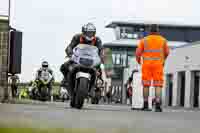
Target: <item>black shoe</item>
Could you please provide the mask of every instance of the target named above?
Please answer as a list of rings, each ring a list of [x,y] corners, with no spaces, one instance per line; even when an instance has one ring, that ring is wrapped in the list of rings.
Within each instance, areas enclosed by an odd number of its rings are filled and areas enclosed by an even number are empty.
[[[161,104],[160,103],[156,103],[155,108],[155,112],[162,112]]]
[[[142,109],[140,110],[145,111],[151,111],[151,109],[149,109],[148,102],[144,102],[144,105]]]
[[[140,108],[136,108],[132,107],[131,110],[140,111],[141,109]]]
[[[151,109],[143,107],[141,110],[144,111],[153,111]]]
[[[131,110],[136,110],[136,108],[132,107]]]
[[[155,112],[163,112],[162,109],[163,108],[157,108],[156,107]]]

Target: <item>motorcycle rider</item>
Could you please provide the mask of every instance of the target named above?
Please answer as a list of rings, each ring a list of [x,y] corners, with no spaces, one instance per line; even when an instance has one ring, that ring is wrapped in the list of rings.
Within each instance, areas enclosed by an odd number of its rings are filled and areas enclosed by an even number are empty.
[[[17,96],[18,91],[18,87],[19,81],[20,83],[19,76],[14,74],[13,74],[11,75],[10,76],[11,88],[12,92],[12,96],[13,98]]]
[[[101,58],[101,59],[103,63],[102,54],[102,48],[103,50],[102,42],[100,38],[96,36],[96,27],[91,23],[87,23],[86,25],[82,26],[82,33],[74,35],[71,41],[71,42],[65,50],[66,53],[68,57],[71,57],[73,53],[73,49],[79,44],[84,44],[93,45],[97,47],[99,51],[99,54]],[[64,77],[63,81],[62,82],[63,85],[66,86],[67,89],[69,89],[70,96],[72,93],[72,89],[71,89],[69,84],[67,80],[67,76],[71,65],[72,67],[74,63],[74,62],[70,60],[61,65],[60,70]]]
[[[36,82],[39,83],[37,82],[46,78],[52,77],[48,83],[47,86],[49,89],[48,93],[49,93],[48,95],[50,99],[52,88],[52,83],[53,83],[55,79],[54,80],[54,75],[52,69],[49,68],[49,65],[47,61],[43,61],[41,65],[41,68],[37,70],[36,77]],[[43,84],[38,84],[38,89],[40,90]]]

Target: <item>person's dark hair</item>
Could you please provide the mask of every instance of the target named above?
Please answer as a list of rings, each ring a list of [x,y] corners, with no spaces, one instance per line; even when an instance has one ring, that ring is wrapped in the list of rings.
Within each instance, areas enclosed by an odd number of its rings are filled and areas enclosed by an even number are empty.
[[[150,27],[150,32],[159,32],[159,28],[158,24],[152,24]]]

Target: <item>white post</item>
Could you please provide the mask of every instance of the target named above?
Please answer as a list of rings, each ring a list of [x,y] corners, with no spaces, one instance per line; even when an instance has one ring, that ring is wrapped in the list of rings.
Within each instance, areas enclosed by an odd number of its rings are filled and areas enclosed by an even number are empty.
[[[149,96],[148,101],[149,109],[152,109],[152,103],[153,99],[155,96],[155,87],[150,86],[149,91]]]
[[[186,71],[186,75],[185,86],[185,98],[184,107],[188,108],[193,107],[193,102],[194,102],[193,98],[194,94],[194,72],[188,71]]]
[[[172,99],[172,106],[179,106],[180,104],[180,90],[181,80],[178,72],[175,72],[173,78],[173,92],[172,96],[173,94]]]
[[[164,77],[164,82],[162,90],[162,102],[163,106],[168,106],[169,100],[169,81],[170,83],[169,79],[170,80],[168,76],[166,74]]]

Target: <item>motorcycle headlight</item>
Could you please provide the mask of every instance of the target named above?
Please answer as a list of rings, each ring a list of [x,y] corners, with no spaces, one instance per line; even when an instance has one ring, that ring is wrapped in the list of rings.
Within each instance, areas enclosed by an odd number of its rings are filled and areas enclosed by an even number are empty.
[[[79,60],[80,64],[87,66],[89,66],[93,65],[93,60],[91,59],[84,58],[80,58],[80,62]]]

